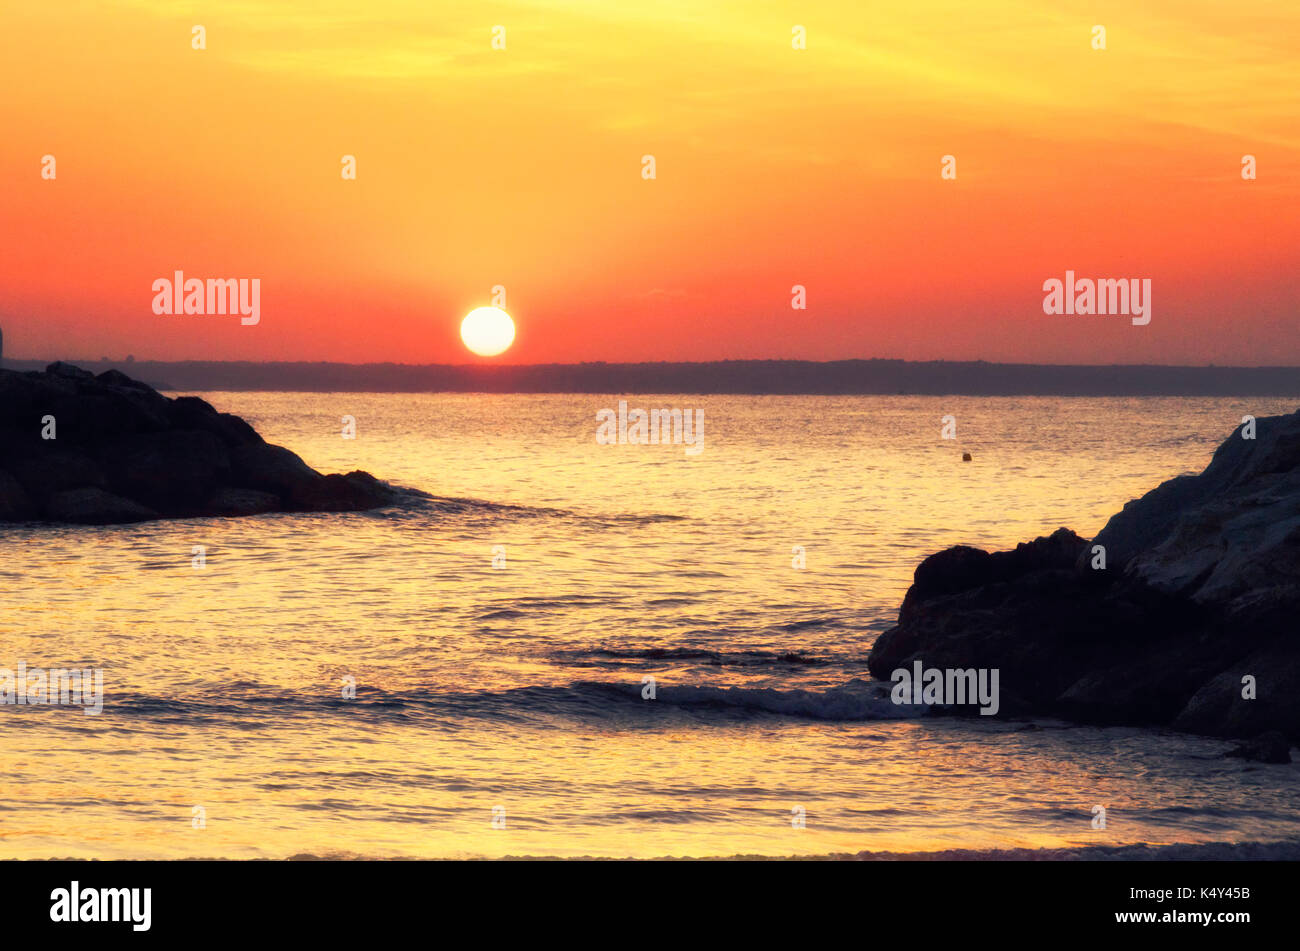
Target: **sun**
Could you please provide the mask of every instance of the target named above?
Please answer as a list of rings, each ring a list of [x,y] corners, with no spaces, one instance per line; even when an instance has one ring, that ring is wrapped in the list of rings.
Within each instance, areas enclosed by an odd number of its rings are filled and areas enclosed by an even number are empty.
[[[510,347],[515,337],[515,326],[511,317],[498,307],[486,306],[475,308],[465,317],[461,325],[461,337],[468,349],[477,355],[487,357],[499,355]]]

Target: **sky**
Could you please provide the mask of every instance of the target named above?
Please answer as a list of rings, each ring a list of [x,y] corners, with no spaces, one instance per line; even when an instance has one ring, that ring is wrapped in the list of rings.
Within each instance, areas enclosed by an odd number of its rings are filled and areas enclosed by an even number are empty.
[[[459,339],[461,317],[502,288],[518,337],[497,363],[785,358],[980,359],[1009,362],[1300,365],[1300,6],[1292,0],[987,0],[708,2],[704,0],[371,0],[129,0],[11,0],[0,9],[0,320],[6,356],[25,358],[479,362]],[[1151,279],[1151,320],[1043,314],[1044,281],[1078,277]],[[186,277],[260,280],[260,318],[155,314],[153,282],[181,270]],[[356,180],[341,175],[343,155],[356,156]],[[1256,179],[1242,178],[1242,156],[1255,156]],[[806,309],[792,308],[794,285],[806,287]],[[943,156],[954,157],[956,178],[942,178]],[[807,48],[793,49],[794,27],[804,27]],[[1094,26],[1105,26],[1105,49],[1094,49]],[[203,26],[206,49],[193,49],[195,25]],[[494,27],[504,27],[504,49],[493,49]]]

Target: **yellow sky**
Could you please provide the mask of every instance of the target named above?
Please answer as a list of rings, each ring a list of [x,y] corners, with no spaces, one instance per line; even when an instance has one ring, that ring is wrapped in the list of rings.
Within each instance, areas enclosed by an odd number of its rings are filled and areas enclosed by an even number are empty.
[[[1243,359],[1276,350],[1296,244],[1300,8],[1293,2],[917,2],[885,5],[857,2],[342,2],[335,0],[132,2],[10,3],[0,15],[0,114],[6,130],[0,165],[8,190],[0,309],[15,347],[43,353],[72,339],[89,354],[438,360],[460,358],[454,324],[497,283],[508,287],[520,326],[519,361],[747,356],[983,356],[991,359],[1204,361],[1227,346]],[[1066,267],[1091,265],[1156,277],[1166,317],[1141,338],[1043,328],[1037,286]],[[262,276],[266,320],[256,334],[158,321],[147,310],[149,281],[176,268],[207,276]],[[779,319],[792,282],[807,283],[818,318],[798,328]],[[651,321],[659,338],[612,347],[609,331]],[[937,175],[940,155],[956,154],[960,178],[945,187]],[[1242,188],[1241,154],[1259,155],[1261,178]],[[41,155],[58,156],[58,182],[39,180]],[[903,315],[921,309],[932,332],[907,332]],[[340,182],[339,160],[357,155],[358,181]],[[641,180],[641,155],[656,155],[658,180]],[[807,50],[791,50],[793,25],[807,28]],[[1106,26],[1106,50],[1090,48],[1093,25]],[[207,49],[191,49],[192,25],[205,26]],[[493,26],[506,28],[506,50],[490,48]],[[1240,333],[1247,315],[1260,315],[1257,333]],[[1282,349],[1300,360],[1294,332]]]

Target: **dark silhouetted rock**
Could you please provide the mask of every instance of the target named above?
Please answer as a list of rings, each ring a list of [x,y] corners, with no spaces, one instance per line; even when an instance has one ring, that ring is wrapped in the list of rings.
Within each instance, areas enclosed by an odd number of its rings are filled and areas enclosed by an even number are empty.
[[[169,432],[140,434],[100,448],[100,457],[113,491],[133,499],[150,500],[151,506],[165,514],[183,515],[196,510],[220,486],[231,483],[231,466],[226,447],[218,437],[205,431],[174,430]]]
[[[291,493],[290,504],[311,511],[348,511],[383,507],[392,504],[396,498],[395,490],[366,473],[359,470],[343,475],[334,474],[325,476],[320,480]]]
[[[55,417],[58,442],[80,448],[96,445],[140,433],[166,431],[170,426],[164,403],[158,403],[139,397],[135,391],[122,388],[88,387],[46,402],[42,407],[42,416],[49,415]]]
[[[49,520],[89,525],[104,525],[145,521],[160,518],[159,513],[137,503],[97,488],[81,488],[57,492],[50,500],[44,512]]]
[[[918,567],[895,626],[878,637],[867,662],[872,675],[886,680],[894,670],[920,660],[926,667],[999,668],[1004,701],[1000,715],[1049,715],[1102,724],[1159,724],[1211,735],[1242,737],[1273,731],[1300,740],[1300,501],[1300,412],[1255,420],[1255,439],[1243,439],[1241,427],[1221,445],[1203,474],[1172,479],[1124,507],[1090,544],[1064,529],[1008,552],[990,553],[962,545],[927,557]],[[1105,546],[1106,568],[1093,569],[1093,545]]]
[[[115,369],[110,369],[99,374],[95,379],[102,384],[113,386],[119,386],[131,389],[136,389],[147,392],[156,392],[148,384],[138,381]]]
[[[236,446],[230,453],[233,484],[275,493],[286,503],[307,507],[304,501],[311,496],[311,490],[325,478],[307,465],[299,456],[285,448],[268,444]]]
[[[1206,679],[1180,712],[1173,724],[1176,728],[1203,734],[1242,737],[1277,729],[1294,738],[1300,738],[1300,652],[1295,647],[1293,638],[1278,637],[1268,646],[1252,653]]]
[[[48,376],[66,379],[92,381],[96,378],[94,374],[77,366],[61,361],[56,361],[48,366],[46,372]]]
[[[96,375],[70,364],[56,362],[42,374],[0,370],[0,522],[40,520],[90,524],[126,523],[165,517],[236,516],[281,511],[351,511],[391,505],[405,494],[363,472],[324,476],[287,449],[267,444],[248,423],[193,396],[172,399],[114,369]],[[52,416],[55,439],[42,438]]]
[[[218,436],[228,447],[265,444],[260,435],[244,420],[234,415],[219,413],[209,404],[200,398],[187,396],[172,399],[167,408],[172,427],[180,429],[201,430]]]
[[[28,496],[39,508],[43,508],[54,493],[72,488],[83,487],[108,488],[106,479],[98,463],[86,453],[70,449],[51,448],[47,451],[26,453],[9,460],[7,465],[10,472],[22,485]],[[58,442],[54,441],[51,446],[58,447]]]
[[[36,517],[36,508],[19,482],[7,472],[0,470],[0,522],[7,521],[12,522],[32,520]]]
[[[227,487],[219,489],[208,498],[203,506],[206,512],[214,516],[246,516],[281,511],[280,497],[276,494],[250,489],[231,488]]]

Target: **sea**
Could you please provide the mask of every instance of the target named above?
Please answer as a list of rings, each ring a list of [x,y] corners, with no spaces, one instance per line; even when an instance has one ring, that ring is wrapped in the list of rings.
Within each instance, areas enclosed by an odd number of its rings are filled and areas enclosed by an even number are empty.
[[[1000,550],[1066,526],[1089,538],[1126,502],[1178,474],[1199,472],[1242,418],[1295,411],[1300,399],[866,396],[530,395],[216,392],[198,394],[324,472],[364,471],[415,491],[398,506],[372,512],[178,520],[109,527],[0,526],[0,668],[102,668],[102,713],[66,706],[0,705],[0,858],[774,857],[876,854],[984,856],[1012,849],[1060,857],[1198,845],[1223,855],[1247,843],[1273,843],[1300,856],[1300,764],[1264,765],[1223,757],[1231,742],[1158,729],[1102,728],[1055,721],[931,717],[894,704],[865,666],[874,639],[892,625],[919,561],[956,543]],[[630,406],[703,412],[701,447],[600,443],[598,414]]]

